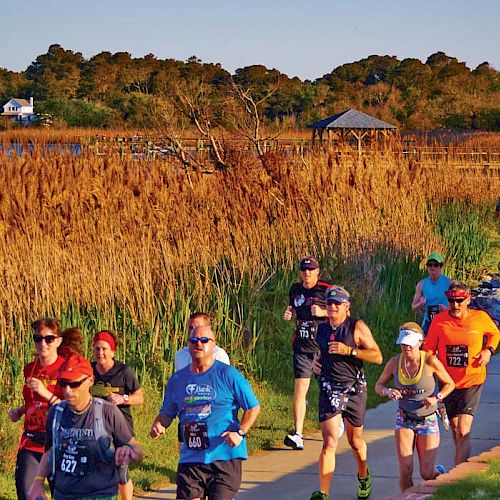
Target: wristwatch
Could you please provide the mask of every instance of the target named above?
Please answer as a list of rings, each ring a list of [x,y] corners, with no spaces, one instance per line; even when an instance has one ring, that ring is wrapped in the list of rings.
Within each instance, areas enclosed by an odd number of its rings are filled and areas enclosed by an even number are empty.
[[[442,394],[439,391],[437,394],[436,392],[436,397],[438,401],[439,402],[441,403],[442,402],[444,398]]]
[[[495,354],[495,349],[491,346],[487,347],[487,350],[489,350],[492,356],[493,355]]]
[[[239,436],[240,435],[243,439],[245,437],[246,433],[243,429],[239,428],[237,432]]]
[[[353,348],[351,351],[351,356],[356,357],[358,352],[356,348]]]
[[[129,404],[129,395],[125,394],[122,395],[122,396],[124,400],[125,405],[126,404]]]

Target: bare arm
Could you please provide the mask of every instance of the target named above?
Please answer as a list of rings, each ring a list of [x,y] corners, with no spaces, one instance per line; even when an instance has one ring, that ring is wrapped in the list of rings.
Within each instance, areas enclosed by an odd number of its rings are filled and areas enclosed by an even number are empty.
[[[49,458],[50,450],[47,450],[42,456],[38,469],[37,473],[30,488],[28,492],[28,499],[32,500],[40,498],[47,499],[44,489],[44,485],[45,479],[50,473]]]
[[[357,351],[357,358],[370,363],[381,364],[383,360],[383,357],[379,347],[374,338],[371,331],[364,321],[358,320],[355,327],[354,336],[356,344],[359,348]]]
[[[131,461],[138,463],[143,460],[143,453],[141,448],[134,436],[127,444],[116,449],[115,456],[115,463],[117,466],[126,465]]]
[[[426,358],[426,364],[432,368],[434,374],[441,383],[442,384],[440,392],[443,398],[449,395],[455,388],[455,384],[453,380],[449,374],[440,360],[435,356],[429,353]]]
[[[250,429],[254,424],[261,410],[261,406],[258,406],[244,411],[242,419],[240,424],[240,428],[247,434]],[[230,431],[224,431],[221,435],[224,439],[226,443],[233,447],[239,446],[243,440],[243,437],[238,434],[238,432]]]
[[[156,418],[152,425],[150,432],[150,437],[154,439],[158,438],[159,436],[164,434],[166,429],[169,427],[173,420],[174,419],[163,414],[159,414]]]
[[[426,302],[425,298],[422,294],[422,288],[421,281],[419,281],[417,285],[411,306],[412,307],[412,311],[415,312],[419,310],[422,310]]]
[[[395,363],[398,356],[395,356],[389,360],[385,366],[384,369],[375,385],[375,392],[381,396],[387,396],[387,392],[389,388],[388,383],[392,380],[394,371]]]
[[[112,403],[116,405],[121,405],[125,404],[132,405],[139,404],[143,404],[144,398],[141,387],[134,392],[129,395],[128,403],[125,399],[124,396],[120,394],[112,393],[108,396],[107,400]]]

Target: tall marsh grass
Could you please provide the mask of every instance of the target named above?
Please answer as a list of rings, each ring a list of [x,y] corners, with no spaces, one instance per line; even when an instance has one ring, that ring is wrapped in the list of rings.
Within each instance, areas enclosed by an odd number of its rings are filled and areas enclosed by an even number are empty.
[[[340,157],[320,152],[304,157],[268,155],[263,165],[253,156],[240,156],[232,169],[208,175],[179,169],[167,162],[135,160],[113,154],[101,158],[84,145],[79,156],[65,150],[47,150],[33,142],[31,152],[18,156],[0,152],[0,255],[4,283],[0,291],[0,370],[6,389],[2,397],[9,397],[22,365],[33,355],[27,337],[31,320],[44,315],[63,316],[64,323],[81,325],[88,335],[105,325],[120,332],[124,355],[145,373],[150,365],[164,372],[163,364],[182,342],[188,314],[194,309],[213,310],[223,343],[246,363],[250,361],[258,334],[259,314],[256,298],[273,274],[292,269],[300,254],[315,253],[339,267],[351,263],[358,268],[368,296],[374,292],[378,272],[370,257],[376,249],[385,248],[390,258],[416,256],[445,246],[432,228],[432,209],[451,197],[484,203],[484,193],[491,193],[491,202],[500,188],[500,179],[476,173],[458,175],[446,161],[418,165],[397,156]]]

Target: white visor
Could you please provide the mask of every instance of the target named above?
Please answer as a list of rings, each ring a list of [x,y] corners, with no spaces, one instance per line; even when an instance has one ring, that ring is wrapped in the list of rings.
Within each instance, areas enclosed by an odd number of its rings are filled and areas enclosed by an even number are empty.
[[[423,340],[423,336],[419,333],[412,330],[408,330],[400,330],[398,340],[397,338],[396,344],[401,344],[411,346],[416,346],[419,342]]]

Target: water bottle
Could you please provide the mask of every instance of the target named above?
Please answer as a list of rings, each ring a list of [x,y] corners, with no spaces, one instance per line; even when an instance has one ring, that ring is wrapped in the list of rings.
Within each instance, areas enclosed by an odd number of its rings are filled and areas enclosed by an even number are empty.
[[[439,402],[438,405],[438,412],[439,416],[441,419],[445,431],[449,431],[450,425],[450,424],[446,410],[446,408],[443,402]]]

